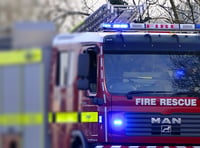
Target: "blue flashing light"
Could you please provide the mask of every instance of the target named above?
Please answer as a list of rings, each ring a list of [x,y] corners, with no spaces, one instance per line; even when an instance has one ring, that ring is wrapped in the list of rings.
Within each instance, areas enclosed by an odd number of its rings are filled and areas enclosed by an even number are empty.
[[[117,28],[115,29],[121,28],[121,25],[119,24],[113,24],[113,28]]]
[[[129,27],[130,29],[129,24],[123,23],[104,23],[100,26],[102,26],[102,28],[109,29],[129,29]]]
[[[110,120],[109,124],[112,130],[115,131],[120,131],[124,130],[125,122],[125,121],[123,113],[112,113],[111,116],[111,118],[109,118],[109,122]]]
[[[195,29],[196,29],[200,30],[200,24],[195,24]]]
[[[102,26],[104,28],[112,28],[112,24],[108,23],[103,23]]]
[[[121,126],[123,122],[122,121],[121,119],[115,119],[113,122],[114,125],[117,126]]]
[[[180,70],[176,70],[175,73],[175,77],[178,79],[183,78],[185,75],[185,71],[182,69],[178,69]]]
[[[113,28],[118,29],[128,29],[129,28],[129,24],[123,24],[125,23],[121,24],[113,24]]]

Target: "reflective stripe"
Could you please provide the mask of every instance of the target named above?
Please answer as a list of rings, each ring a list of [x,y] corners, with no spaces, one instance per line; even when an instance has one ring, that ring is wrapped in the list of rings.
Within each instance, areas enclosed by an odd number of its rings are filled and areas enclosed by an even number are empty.
[[[48,123],[52,123],[53,121],[53,114],[52,113],[48,113]]]
[[[19,126],[36,125],[43,124],[45,120],[44,119],[44,114],[40,113],[7,113],[3,114],[0,114],[0,126],[9,126],[14,125]],[[79,113],[77,112],[58,112],[54,113],[48,113],[48,122],[51,123],[76,123],[81,122],[85,123],[92,122],[98,122],[98,112],[81,112],[79,117]]]
[[[55,122],[58,123],[74,123],[78,122],[78,113],[76,112],[61,112],[54,114],[56,115]]]
[[[81,112],[81,122],[98,122],[98,112]]]
[[[73,123],[84,122],[82,123],[91,122],[98,122],[98,112],[81,112],[80,115],[80,117],[78,112],[58,112],[54,113],[49,113],[48,118],[49,123]]]
[[[0,115],[0,125],[2,126],[6,126],[15,125],[19,126],[24,125],[22,126],[31,125],[38,125],[43,123],[44,121],[43,115],[40,113],[26,113],[20,114],[15,113],[13,114],[4,114]]]
[[[7,65],[20,64],[24,64],[40,62],[42,59],[42,50],[38,48],[33,48],[35,49],[23,49],[17,50],[5,51],[1,51],[0,54],[0,66]]]

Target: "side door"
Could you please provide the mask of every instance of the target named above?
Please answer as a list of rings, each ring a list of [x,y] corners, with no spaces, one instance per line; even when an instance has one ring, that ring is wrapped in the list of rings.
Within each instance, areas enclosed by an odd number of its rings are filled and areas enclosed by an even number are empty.
[[[98,72],[97,74],[98,68],[98,52],[92,48],[88,48],[85,52],[86,53],[89,55],[89,67],[88,84],[89,82],[88,89],[84,91],[83,92],[82,97],[79,99],[81,100],[80,103],[81,110],[80,114],[81,128],[87,138],[88,142],[97,142],[98,138],[98,105],[93,102],[93,99],[96,98],[97,94],[97,90],[98,90],[97,86],[98,80]]]

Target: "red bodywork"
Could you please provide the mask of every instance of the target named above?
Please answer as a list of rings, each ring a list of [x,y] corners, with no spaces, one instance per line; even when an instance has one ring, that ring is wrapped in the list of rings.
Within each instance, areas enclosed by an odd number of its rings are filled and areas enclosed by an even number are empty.
[[[110,120],[109,115],[110,112],[119,112],[123,114],[127,112],[143,113],[159,113],[165,115],[176,113],[199,113],[200,111],[199,107],[200,103],[198,98],[188,98],[191,99],[196,99],[197,105],[189,107],[187,106],[164,106],[158,104],[159,100],[163,96],[157,97],[153,97],[143,96],[140,98],[153,98],[157,101],[156,105],[142,105],[140,104],[136,105],[136,100],[137,99],[133,98],[129,101],[126,96],[111,95],[107,90],[105,82],[104,63],[103,64],[104,59],[103,50],[101,44],[97,44],[99,48],[99,53],[97,56],[98,63],[97,70],[97,94],[92,94],[87,91],[82,91],[77,89],[76,84],[77,79],[74,80],[72,84],[66,87],[57,86],[55,78],[56,78],[57,53],[61,51],[54,49],[52,57],[51,82],[50,80],[50,99],[49,110],[53,112],[67,112],[71,111],[76,112],[98,112],[98,115],[101,116],[102,121],[95,123],[83,123],[61,124],[50,124],[51,129],[52,147],[54,148],[69,147],[71,131],[75,130],[74,129],[82,131],[84,135],[89,143],[98,143],[99,147],[107,147],[118,146],[124,148],[129,146],[133,146],[135,148],[142,148],[152,144],[151,148],[165,148],[162,146],[154,146],[157,145],[172,145],[171,148],[177,147],[174,145],[196,145],[200,144],[200,137],[195,137],[163,136],[126,136],[124,131],[113,132],[110,128],[109,121]],[[91,103],[91,95],[104,100],[104,105],[98,105]],[[143,146],[137,146],[139,145],[145,145]],[[193,146],[187,146],[189,148]],[[183,99],[181,98],[175,98],[178,99]],[[76,73],[73,74],[77,75]]]

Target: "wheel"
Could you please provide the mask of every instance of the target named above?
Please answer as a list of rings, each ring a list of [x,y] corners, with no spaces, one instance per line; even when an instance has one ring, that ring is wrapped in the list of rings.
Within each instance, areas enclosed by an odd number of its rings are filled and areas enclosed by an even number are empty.
[[[81,131],[75,130],[73,131],[72,132],[71,137],[70,148],[88,148],[88,143],[85,137]]]
[[[80,139],[78,138],[73,138],[71,144],[70,148],[84,148],[82,143]]]

